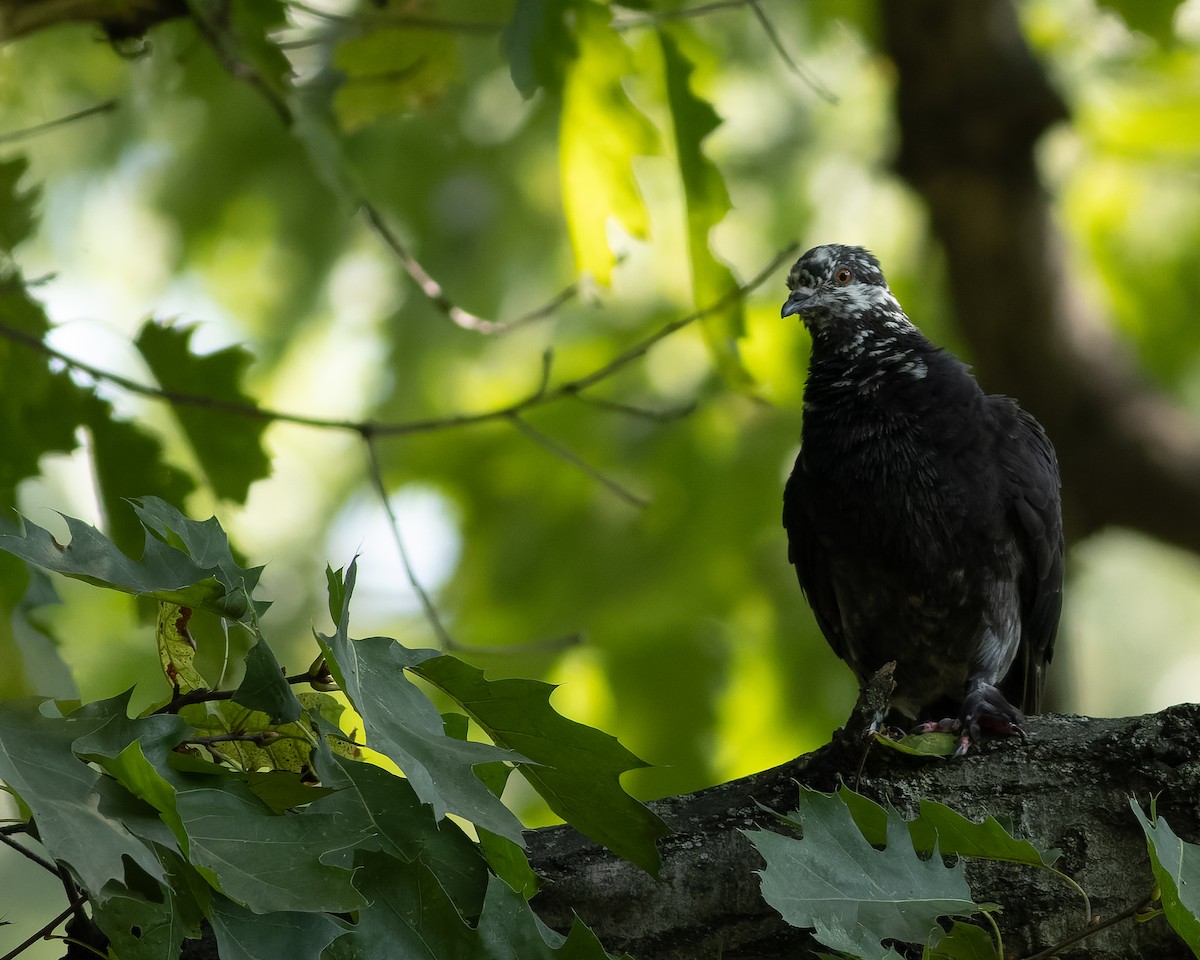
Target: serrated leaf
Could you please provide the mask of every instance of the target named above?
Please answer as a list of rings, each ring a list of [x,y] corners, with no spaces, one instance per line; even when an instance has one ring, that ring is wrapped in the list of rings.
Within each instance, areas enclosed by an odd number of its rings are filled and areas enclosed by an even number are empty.
[[[1051,867],[1059,855],[1059,851],[1051,849],[1041,850],[1030,841],[1016,838],[993,816],[988,816],[981,822],[974,822],[939,802],[921,799],[918,817],[907,824],[915,848],[921,852],[939,851],[941,855],[956,855],[1043,867]]]
[[[201,356],[192,352],[190,344],[195,326],[168,326],[149,321],[139,332],[135,344],[163,391],[203,396],[212,402],[209,407],[173,403],[174,412],[215,494],[219,497],[243,503],[251,482],[269,475],[270,463],[261,442],[267,419],[231,415],[220,405],[254,409],[256,402],[242,391],[240,384],[246,368],[254,357],[242,347],[229,347]]]
[[[527,900],[536,894],[540,884],[538,876],[531,866],[523,850],[512,841],[484,829],[477,828],[479,846],[492,872],[503,880],[514,890]],[[484,764],[476,768],[476,772],[495,795],[501,797],[508,779],[514,768],[504,764]]]
[[[354,929],[332,944],[325,955],[326,960],[356,960],[379,957],[403,957],[407,960],[444,960],[449,957],[469,957],[473,960],[609,960],[595,936],[577,919],[566,938],[545,926],[533,913],[523,898],[497,877],[490,877],[483,909],[477,928],[472,928],[463,920],[431,872],[421,862],[406,863],[375,853],[362,856],[363,867],[355,881],[372,905],[361,912]]]
[[[576,57],[568,64],[563,85],[559,140],[564,210],[575,257],[580,270],[590,273],[598,283],[609,285],[616,258],[608,242],[608,219],[614,216],[631,236],[642,238],[649,234],[649,217],[633,173],[632,158],[656,152],[658,139],[651,124],[629,99],[622,85],[622,77],[635,71],[627,45],[610,27],[612,14],[606,6],[592,2],[580,2],[574,11]]]
[[[1146,836],[1148,850],[1164,913],[1171,926],[1187,944],[1196,956],[1200,958],[1200,846],[1181,840],[1171,829],[1165,819],[1157,817],[1154,804],[1151,805],[1151,818],[1147,817],[1136,800],[1130,797],[1130,805]]]
[[[35,218],[34,208],[41,190],[35,186],[22,191],[18,189],[18,183],[28,168],[28,160],[23,156],[16,156],[10,159],[0,160],[0,252],[9,253],[31,233]]]
[[[196,733],[215,740],[205,748],[240,772],[247,773],[264,770],[302,772],[309,763],[311,748],[316,736],[303,719],[292,723],[276,724],[267,714],[247,708],[231,699],[184,706],[179,714],[195,727]]]
[[[215,569],[231,597],[241,596],[248,613],[253,615],[234,618],[250,622],[257,616],[261,616],[270,606],[270,601],[256,601],[251,597],[259,582],[263,567],[244,567],[233,554],[227,536],[215,517],[197,521],[185,516],[170,504],[154,496],[143,496],[132,501],[140,522],[163,541],[184,553],[205,569]]]
[[[458,80],[461,72],[456,39],[451,32],[410,28],[377,27],[362,35],[343,41],[337,48],[333,62],[345,77],[334,96],[333,108],[343,130],[353,132],[385,117],[407,114],[427,109],[441,99],[447,87]]]
[[[319,814],[275,815],[245,787],[235,781],[227,781],[220,786],[180,790],[175,801],[188,839],[189,859],[219,891],[258,914],[282,911],[317,912],[342,912],[360,908],[366,903],[350,883],[353,871],[325,862],[334,854],[355,846],[362,839],[359,831],[347,828],[336,816]]]
[[[0,549],[45,569],[75,579],[127,593],[209,611],[233,620],[251,620],[267,605],[249,599],[246,589],[247,578],[256,571],[242,571],[231,584],[229,571],[199,564],[183,550],[171,546],[154,536],[147,535],[142,558],[136,562],[123,553],[97,529],[79,519],[63,516],[71,538],[67,545],[59,544],[50,532],[25,518],[18,534],[0,534]]]
[[[319,960],[328,944],[343,934],[348,927],[337,919],[322,913],[304,913],[287,911],[258,914],[225,897],[218,895],[213,900],[211,922],[221,960],[261,960],[278,957],[293,960]]]
[[[406,677],[406,671],[439,654],[434,650],[412,650],[387,637],[353,640],[348,637],[349,606],[356,574],[356,563],[352,562],[345,575],[343,602],[333,636],[316,635],[331,672],[364,723],[367,745],[390,758],[404,773],[423,802],[431,803],[438,819],[450,811],[516,842],[523,842],[521,822],[494,796],[472,770],[475,765],[492,761],[521,759],[517,754],[486,744],[460,741],[446,735],[437,707]]]
[[[165,875],[151,850],[129,830],[120,815],[124,811],[110,812],[121,794],[132,800],[114,781],[102,776],[74,753],[71,745],[79,738],[96,732],[105,722],[99,717],[47,717],[40,712],[38,701],[26,699],[0,703],[0,778],[28,807],[38,828],[40,839],[52,858],[68,864],[90,894],[99,899],[106,882],[123,873],[122,858],[127,857],[158,881]]]
[[[419,663],[413,671],[454,698],[496,744],[512,749],[535,763],[519,765],[519,770],[553,810],[576,829],[654,875],[661,865],[655,842],[670,832],[661,819],[620,787],[620,774],[646,765],[611,736],[561,716],[549,703],[554,686],[542,681],[518,679],[488,680],[482,671],[451,656],[442,656]]]
[[[0,437],[4,437],[4,455],[0,457],[0,508],[5,514],[16,505],[16,490],[21,479],[38,474],[40,457],[49,452],[70,452],[77,447],[76,427],[83,421],[92,398],[90,392],[75,384],[65,370],[51,370],[47,359],[39,356],[28,346],[5,336],[0,339],[0,381],[4,386],[4,403],[0,405]],[[19,274],[0,268],[0,323],[18,336],[40,342],[50,327],[42,306],[28,295]]]
[[[183,940],[188,937],[198,937],[200,933],[198,921],[188,923],[184,918],[190,911],[183,908],[170,885],[152,883],[148,891],[135,891],[115,879],[105,885],[99,904],[94,906],[94,919],[111,943],[112,955],[125,960],[161,960],[165,957],[178,957]]]
[[[661,30],[658,34],[664,59],[667,100],[671,115],[675,157],[684,194],[687,243],[695,307],[702,308],[729,297],[726,306],[703,317],[701,325],[717,367],[731,384],[748,385],[752,380],[739,359],[737,342],[745,330],[744,305],[742,298],[733,296],[739,285],[730,268],[713,253],[710,243],[710,233],[732,208],[722,174],[703,151],[703,142],[720,124],[720,119],[710,104],[695,93],[692,87],[693,65],[685,56],[669,32]]]
[[[760,873],[763,898],[793,926],[815,928],[815,937],[826,946],[870,960],[891,960],[896,954],[883,946],[884,939],[922,944],[942,916],[968,916],[987,908],[973,901],[960,862],[948,868],[937,854],[924,861],[917,856],[902,818],[894,810],[888,813],[887,847],[877,851],[859,831],[849,809],[838,797],[804,790],[795,816],[802,826],[803,840],[764,831],[746,832],[766,862],[766,869]]]
[[[463,915],[474,916],[481,910],[488,872],[480,851],[450,818],[435,819],[431,806],[421,802],[407,781],[375,765],[336,757],[323,747],[318,750],[316,765],[324,785],[336,791],[312,807],[313,812],[335,814],[364,837],[357,847],[364,850],[379,850],[406,862],[419,860],[429,868]]]
[[[239,704],[267,714],[273,723],[289,723],[298,719],[304,709],[291,686],[287,681],[273,652],[265,640],[260,638],[248,652],[245,659],[245,671],[242,682],[234,693],[233,699]]]

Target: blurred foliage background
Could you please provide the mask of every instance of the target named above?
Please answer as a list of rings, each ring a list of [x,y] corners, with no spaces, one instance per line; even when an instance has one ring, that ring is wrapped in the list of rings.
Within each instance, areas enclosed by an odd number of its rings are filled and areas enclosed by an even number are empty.
[[[0,501],[60,531],[59,510],[121,534],[134,528],[123,498],[157,493],[200,518],[216,513],[250,562],[265,563],[266,629],[284,664],[301,670],[313,659],[312,627],[327,628],[323,568],[361,556],[355,635],[392,635],[411,646],[442,644],[406,577],[360,431],[235,414],[234,405],[355,424],[448,423],[372,439],[397,528],[455,650],[496,676],[541,676],[558,683],[557,709],[611,733],[654,766],[625,781],[642,798],[685,792],[785,761],[822,743],[851,707],[855,683],[822,641],[787,565],[779,496],[797,447],[807,339],[799,323],[778,319],[789,257],[742,297],[730,297],[793,243],[858,242],[876,250],[902,303],[933,339],[965,353],[946,299],[943,260],[918,199],[894,175],[893,67],[879,48],[878,12],[868,3],[741,1],[703,5],[572,2],[193,2],[144,32],[86,23],[20,26],[42,4],[1,4],[0,214],[6,275],[0,330]],[[1081,290],[1112,322],[1152,379],[1200,414],[1200,3],[1030,0],[1018,6],[1025,34],[1073,111],[1042,143],[1040,164]],[[1110,530],[1074,546],[1055,671],[1059,709],[1118,716],[1200,697],[1200,562],[1127,530]],[[151,631],[134,602],[71,582],[48,585],[6,559],[0,570],[2,696],[107,697],[135,683],[140,707],[165,697]],[[451,418],[490,412],[599,371],[588,389],[471,425]],[[223,398],[216,408],[175,407],[98,371],[154,388]],[[239,637],[207,639],[211,676],[240,657]],[[633,357],[626,352],[699,308],[706,312]],[[0,857],[0,885],[9,891],[25,865]],[[91,374],[39,350],[37,342],[94,368]],[[531,824],[544,816],[518,796]]]

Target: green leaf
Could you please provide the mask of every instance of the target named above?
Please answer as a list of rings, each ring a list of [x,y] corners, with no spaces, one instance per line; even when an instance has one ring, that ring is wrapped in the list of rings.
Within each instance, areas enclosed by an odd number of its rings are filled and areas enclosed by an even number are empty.
[[[11,159],[0,160],[0,253],[10,254],[19,243],[28,237],[32,230],[36,217],[34,209],[41,190],[36,186],[23,191],[19,190],[17,184],[28,168],[28,160],[23,156],[16,156]]]
[[[924,853],[939,851],[941,855],[958,855],[1049,868],[1059,856],[1059,850],[1041,850],[1029,840],[1015,838],[994,816],[988,816],[981,822],[974,822],[937,801],[921,799],[918,817],[907,824],[915,849]]]
[[[456,824],[448,818],[436,819],[430,806],[419,799],[408,781],[372,764],[336,757],[325,747],[320,747],[315,761],[323,784],[336,791],[313,806],[311,811],[335,815],[365,838],[357,847],[366,850],[380,850],[406,862],[419,860],[431,870],[463,915],[477,915],[481,909],[488,875],[487,867],[478,849]]]
[[[1168,922],[1199,958],[1200,956],[1200,846],[1181,840],[1170,828],[1165,819],[1156,816],[1155,803],[1151,803],[1151,815],[1148,819],[1139,804],[1130,797],[1130,805],[1145,834],[1152,868],[1160,891],[1163,910]]]
[[[334,635],[316,635],[332,674],[364,722],[367,745],[389,757],[402,770],[423,802],[431,803],[438,819],[450,811],[516,842],[522,842],[520,821],[485,786],[473,771],[474,765],[491,761],[520,759],[517,755],[490,745],[457,740],[445,734],[442,719],[435,705],[406,677],[406,671],[439,654],[434,650],[410,650],[391,639],[379,637],[355,641],[348,637],[349,605],[356,574],[356,563],[351,564],[345,576],[345,592]]]
[[[97,732],[104,724],[104,719],[96,716],[49,717],[42,713],[37,701],[27,699],[0,703],[0,778],[30,809],[42,842],[52,858],[68,863],[83,887],[99,900],[106,882],[123,874],[122,858],[129,858],[157,881],[165,877],[152,851],[128,829],[121,816],[123,810],[112,811],[113,804],[130,797],[113,781],[102,776],[74,753],[71,745],[79,738]]]
[[[884,736],[877,736],[873,742],[886,749],[891,749],[911,756],[948,757],[954,754],[958,746],[958,737],[949,733],[931,732],[927,733],[907,735],[897,740]]]
[[[517,0],[512,17],[503,32],[502,43],[514,85],[526,100],[531,98],[541,86],[555,90],[559,88],[566,63],[575,55],[574,43],[564,19],[576,5],[570,2],[551,2],[547,0]]]
[[[275,815],[247,789],[235,781],[226,781],[221,788],[207,787],[180,790],[177,795],[178,811],[188,838],[189,859],[218,890],[257,913],[281,911],[340,912],[360,908],[366,903],[351,884],[352,870],[326,863],[326,859],[359,843],[362,833],[342,823],[337,816],[306,812],[300,815]]]
[[[267,714],[273,723],[289,723],[298,719],[304,709],[293,690],[292,685],[288,683],[272,650],[265,640],[260,638],[248,652],[245,659],[245,671],[242,682],[234,693],[233,699],[239,704]]]
[[[16,505],[16,490],[20,481],[38,473],[40,457],[49,452],[70,452],[77,446],[76,427],[82,422],[92,398],[89,392],[75,384],[65,370],[51,371],[47,359],[39,355],[34,347],[18,341],[25,338],[39,344],[50,326],[43,308],[26,293],[20,274],[0,268],[0,325],[12,335],[0,338],[0,381],[4,386],[3,402],[0,406],[0,437],[4,437],[4,455],[0,457],[0,509],[5,513]]]
[[[205,397],[204,407],[173,403],[175,414],[213,490],[218,497],[243,502],[252,482],[268,475],[271,463],[260,443],[267,418],[231,414],[230,409],[257,410],[256,402],[240,388],[240,381],[253,356],[242,347],[228,347],[200,357],[191,351],[190,342],[195,325],[170,326],[148,321],[134,341],[158,383],[165,391]]]
[[[995,943],[988,931],[978,926],[954,920],[949,932],[936,931],[922,956],[922,960],[997,960],[997,951]]]
[[[614,216],[631,236],[642,238],[649,234],[649,218],[632,170],[633,157],[655,153],[658,141],[653,126],[627,97],[621,79],[634,71],[629,49],[619,35],[610,28],[611,12],[602,4],[581,1],[575,11],[576,58],[569,63],[563,85],[559,140],[563,200],[567,224],[578,267],[607,286],[616,258],[608,243],[608,219]]]
[[[333,63],[344,74],[344,82],[334,95],[333,108],[342,128],[348,132],[356,131],[382,118],[416,112],[430,107],[440,99],[449,85],[458,80],[461,72],[456,39],[452,32],[405,27],[399,28],[379,27],[339,44]]]
[[[556,813],[581,832],[655,875],[661,865],[655,842],[670,832],[662,820],[620,788],[620,775],[625,771],[647,766],[613,737],[559,715],[549,703],[553,685],[537,680],[511,679],[489,681],[480,670],[448,655],[422,661],[413,671],[454,698],[494,742],[515,751],[534,763],[520,765],[519,770]]]
[[[168,545],[157,537],[147,535],[142,559],[136,562],[123,553],[97,529],[79,519],[64,517],[70,536],[68,545],[59,544],[47,530],[25,519],[19,534],[0,534],[0,548],[33,564],[71,578],[138,596],[146,596],[166,602],[206,610],[234,620],[253,620],[268,604],[250,600],[248,592],[257,581],[259,570],[232,570],[222,565],[205,566],[193,559],[185,550],[185,543],[172,533],[172,544]],[[193,524],[159,501],[155,510],[171,510],[181,523]],[[146,524],[149,515],[138,506],[139,515]]]
[[[608,956],[592,933],[577,919],[566,938],[547,927],[535,916],[523,898],[500,879],[491,876],[479,925],[473,929],[463,920],[432,873],[420,862],[404,863],[377,853],[362,856],[363,867],[355,881],[372,905],[361,912],[355,928],[330,946],[325,960],[358,960],[362,958],[403,957],[407,960],[443,960],[450,957],[469,957],[473,960],[607,960]]]
[[[902,818],[894,810],[888,813],[887,847],[876,851],[858,829],[848,807],[837,797],[802,789],[799,808],[795,815],[803,830],[803,840],[764,831],[746,832],[767,865],[761,875],[763,898],[794,926],[815,928],[815,938],[828,947],[871,960],[891,960],[898,955],[881,943],[885,940],[922,944],[942,916],[967,916],[988,908],[972,901],[961,861],[947,868],[937,854],[924,861],[917,856]]]
[[[191,476],[166,462],[160,441],[135,423],[114,418],[110,405],[98,399],[88,407],[88,428],[91,440],[90,451],[107,534],[122,551],[130,552],[140,547],[144,533],[135,514],[126,501],[135,495],[152,495],[171,503],[182,503],[195,487]]]
[[[116,880],[110,881],[104,888],[100,902],[94,905],[94,919],[111,942],[112,954],[124,960],[159,960],[166,957],[178,957],[183,939],[200,937],[200,911],[186,891],[180,897],[170,884],[160,884],[143,875],[137,891]]]
[[[720,119],[710,104],[695,93],[692,87],[693,65],[684,55],[669,32],[659,31],[665,69],[667,100],[671,113],[675,156],[683,189],[686,212],[686,232],[695,307],[702,308],[729,296],[729,301],[723,308],[704,317],[701,325],[718,368],[730,383],[745,385],[751,382],[750,376],[741,363],[736,342],[745,332],[744,304],[741,299],[733,296],[739,285],[730,268],[716,257],[710,246],[710,233],[732,208],[722,174],[702,150],[703,141],[720,125]]]
[[[218,895],[213,898],[211,921],[221,960],[263,960],[267,958],[288,958],[292,960],[319,960],[328,945],[348,928],[340,921],[323,913],[307,913],[284,911],[263,914],[255,913],[228,898]]]
[[[540,883],[538,876],[531,866],[523,850],[511,840],[481,828],[477,828],[479,846],[492,872],[502,879],[515,891],[519,893],[527,900],[537,893]],[[504,764],[496,763],[477,766],[476,772],[495,795],[501,798],[505,786],[514,768]]]
[[[1099,0],[1099,6],[1113,11],[1121,17],[1129,28],[1143,33],[1162,44],[1168,44],[1174,39],[1173,26],[1175,13],[1183,0]]]

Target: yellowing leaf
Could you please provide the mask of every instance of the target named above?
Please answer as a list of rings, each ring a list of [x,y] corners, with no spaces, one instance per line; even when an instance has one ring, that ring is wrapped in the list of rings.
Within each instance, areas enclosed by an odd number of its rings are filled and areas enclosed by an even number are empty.
[[[564,210],[577,264],[601,283],[609,284],[616,259],[607,237],[608,218],[615,217],[629,234],[642,238],[649,234],[649,217],[632,172],[632,158],[657,151],[657,137],[647,118],[631,103],[622,86],[622,77],[632,72],[630,52],[622,39],[609,26],[611,15],[607,9],[595,3],[580,6],[576,21],[577,58],[569,65],[564,79],[559,144]]]

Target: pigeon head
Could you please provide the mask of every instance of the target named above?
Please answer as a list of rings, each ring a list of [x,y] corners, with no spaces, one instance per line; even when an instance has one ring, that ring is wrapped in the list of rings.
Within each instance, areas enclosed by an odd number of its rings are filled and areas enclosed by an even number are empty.
[[[887,284],[876,257],[864,248],[837,244],[826,244],[809,249],[795,264],[789,274],[787,282],[790,293],[781,311],[781,317],[799,315],[814,338],[843,341],[862,329],[880,325],[895,331],[912,327]]]

